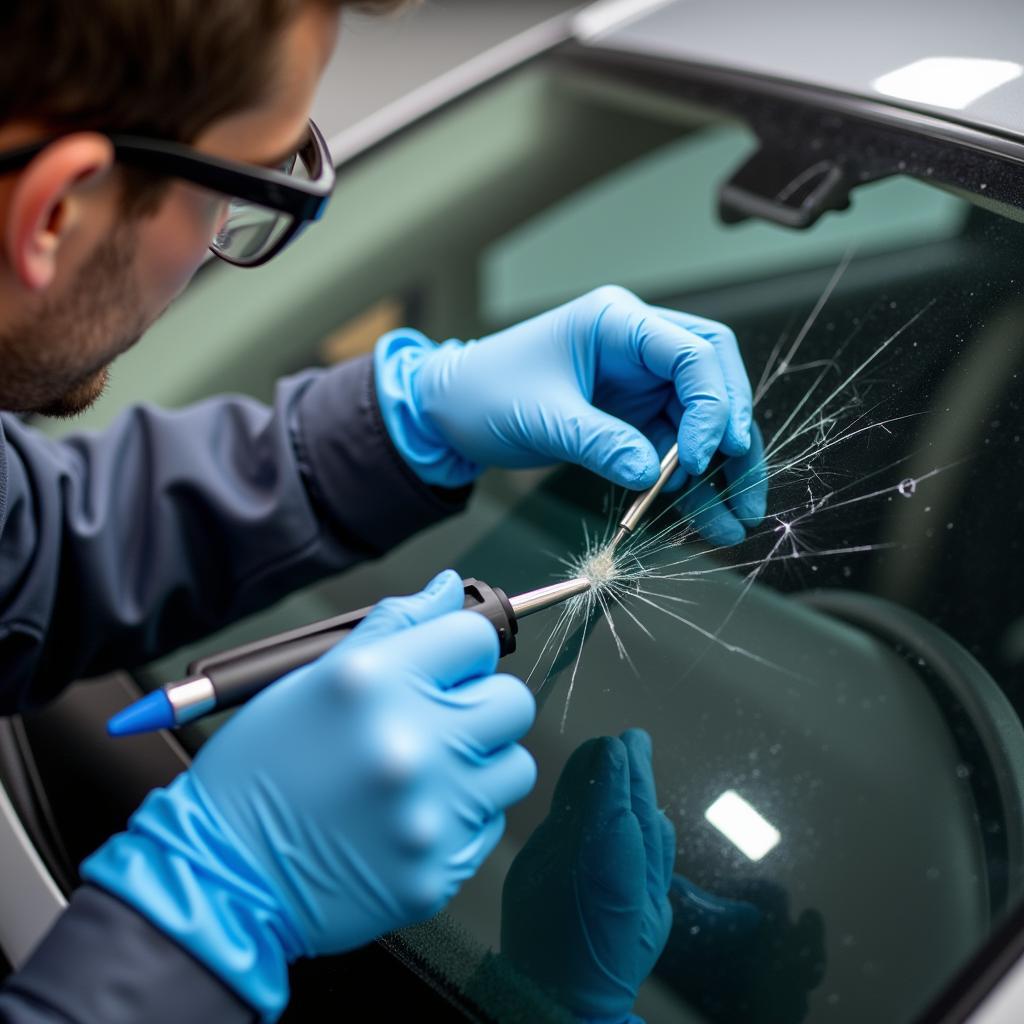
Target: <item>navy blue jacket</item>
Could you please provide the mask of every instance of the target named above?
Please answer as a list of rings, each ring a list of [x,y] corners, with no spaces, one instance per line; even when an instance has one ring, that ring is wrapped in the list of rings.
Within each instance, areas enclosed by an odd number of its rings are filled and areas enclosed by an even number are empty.
[[[0,712],[12,713],[43,703],[76,678],[140,664],[278,600],[288,592],[390,548],[414,532],[463,507],[466,494],[433,490],[419,481],[393,448],[377,407],[370,359],[360,359],[328,371],[313,371],[280,383],[273,408],[242,397],[222,397],[176,412],[143,407],[128,410],[106,431],[56,442],[38,434],[13,417],[0,416]],[[0,991],[0,1021],[15,1024],[111,1024],[215,1021],[222,1024],[255,1020],[253,1012],[201,965],[131,909],[95,887],[83,887],[25,966]]]

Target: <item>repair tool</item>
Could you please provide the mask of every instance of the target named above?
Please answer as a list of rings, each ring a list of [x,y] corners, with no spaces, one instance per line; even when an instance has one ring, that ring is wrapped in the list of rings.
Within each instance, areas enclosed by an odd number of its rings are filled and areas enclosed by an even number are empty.
[[[609,547],[609,552],[614,552],[620,543],[634,531],[679,465],[678,444],[674,444],[662,460],[659,477],[655,484],[636,499],[620,522],[618,530]]]
[[[188,677],[155,690],[112,717],[107,726],[110,736],[123,736],[177,727],[212,713],[240,705],[283,676],[323,655],[364,620],[373,608],[368,607],[200,659],[188,666]],[[559,604],[592,588],[591,580],[576,577],[510,598],[500,589],[474,579],[464,580],[465,608],[483,614],[497,630],[502,658],[515,650],[519,619]]]

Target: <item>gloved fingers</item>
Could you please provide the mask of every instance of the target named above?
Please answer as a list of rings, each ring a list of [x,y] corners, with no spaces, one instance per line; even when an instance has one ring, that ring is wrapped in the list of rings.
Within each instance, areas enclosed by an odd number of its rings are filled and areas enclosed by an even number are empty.
[[[768,491],[768,476],[764,456],[763,438],[755,421],[751,426],[751,443],[747,453],[727,460],[722,467],[728,487],[726,498],[728,503],[741,523],[748,529],[760,525],[766,515]]]
[[[500,653],[497,634],[493,626],[481,615],[472,611],[460,610],[414,626],[395,634],[387,640],[385,656],[389,665],[397,663],[413,671],[424,681],[446,690],[468,680],[494,673]],[[387,674],[388,668],[381,668],[382,674]]]
[[[684,410],[679,429],[680,463],[686,473],[700,476],[722,443],[729,423],[729,394],[715,344],[666,317],[625,289],[611,287],[597,290],[598,313],[591,326],[600,348],[625,349],[632,360],[655,377],[672,384]]]
[[[673,420],[671,411],[658,416],[644,428],[645,435],[650,439],[656,450],[660,462],[677,441],[678,422],[682,414],[681,407]],[[663,489],[662,493],[669,495],[680,491],[688,479],[686,472],[680,467],[672,475]],[[674,398],[672,405],[678,408],[678,403]]]
[[[460,731],[465,741],[474,754],[483,757],[522,738],[532,726],[536,711],[536,702],[531,692],[520,679],[505,673],[472,680],[449,691],[446,698],[450,704],[461,708]]]
[[[474,796],[482,802],[490,816],[516,803],[529,794],[536,781],[537,771],[535,761],[529,752],[519,744],[512,744],[488,757],[473,774]]]
[[[745,539],[746,532],[731,510],[727,506],[710,481],[705,479],[692,484],[678,502],[678,508],[683,518],[691,520],[695,529],[712,545],[722,547],[736,545]]]
[[[557,407],[544,410],[545,428],[536,439],[540,452],[554,459],[578,464],[619,486],[636,490],[651,486],[657,480],[659,463],[654,447],[641,431],[592,405],[582,393],[562,395]]]
[[[631,807],[640,827],[646,853],[648,887],[650,892],[664,891],[665,887],[662,873],[663,859],[663,833],[661,825],[662,816],[657,805],[652,758],[652,746],[649,734],[642,729],[629,729],[620,737],[627,753]]]
[[[603,900],[639,908],[647,888],[645,843],[640,824],[631,809],[628,757],[623,742],[616,738],[605,737],[598,748],[593,780],[588,782],[584,795],[583,827],[578,858],[581,876],[598,888]]]
[[[631,310],[623,309],[641,363],[654,375],[673,384],[678,399],[684,411],[678,429],[680,464],[687,474],[695,476],[703,473],[713,455],[722,444],[729,421],[729,397],[723,372],[714,344],[661,316],[654,310],[636,300],[638,305]]]
[[[586,792],[597,765],[600,751],[604,738],[599,737],[590,739],[581,744],[570,756],[563,767],[555,786],[548,818],[551,823],[564,825],[571,817],[579,818],[583,809],[583,796]]]
[[[719,495],[712,485],[705,487],[698,481],[692,481],[680,467],[662,491],[668,495],[679,492],[689,481],[690,489],[679,504],[680,512],[699,521],[698,529],[713,545],[726,546],[741,542],[745,537],[735,526],[754,528],[762,522],[767,510],[768,480],[762,436],[756,423],[752,423],[750,448],[746,454],[725,460],[720,469],[724,493]],[[674,398],[668,410],[645,426],[644,432],[654,445],[660,460],[676,441],[676,428],[672,420],[680,408]]]
[[[714,347],[721,365],[729,401],[729,421],[722,445],[722,452],[728,456],[743,455],[750,443],[751,426],[753,419],[753,397],[749,378],[734,331],[722,323],[663,307],[652,307],[664,318],[710,342]]]
[[[390,597],[380,601],[363,621],[342,642],[347,649],[399,631],[420,623],[426,622],[462,608],[465,600],[462,579],[452,570],[445,570],[439,574],[419,593],[398,597]]]
[[[589,776],[580,780],[583,784],[577,797],[583,804],[584,833],[589,837],[600,837],[611,822],[625,815],[632,815],[629,766],[627,750],[622,741],[616,737],[600,737],[593,753]]]
[[[506,826],[505,813],[498,813],[484,821],[457,851],[452,852],[447,859],[445,877],[439,877],[436,870],[430,869],[424,873],[423,881],[418,885],[412,883],[422,894],[420,901],[425,912],[418,916],[423,919],[437,912],[455,896],[461,884],[476,874],[483,862],[488,858],[500,841]]]
[[[500,841],[504,833],[506,825],[505,813],[501,812],[488,819],[482,826],[471,843],[456,860],[457,864],[463,868],[463,878],[471,877],[494,850]]]
[[[677,393],[684,410],[678,429],[679,457],[681,468],[692,477],[701,475],[722,443],[728,418],[728,401],[722,376],[713,350],[705,340],[694,338],[689,350],[684,352],[677,361],[674,381]]]

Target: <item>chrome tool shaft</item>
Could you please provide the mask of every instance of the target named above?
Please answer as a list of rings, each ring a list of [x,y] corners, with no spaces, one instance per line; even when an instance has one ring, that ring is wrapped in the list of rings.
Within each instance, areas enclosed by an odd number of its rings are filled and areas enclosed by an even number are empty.
[[[614,551],[622,541],[634,531],[679,465],[678,445],[673,445],[662,461],[659,477],[655,484],[636,499],[620,522],[618,530],[610,545],[610,550]]]
[[[563,581],[516,596],[510,596],[508,600],[517,618],[527,616],[554,606],[592,589],[593,583],[588,579],[580,577]]]

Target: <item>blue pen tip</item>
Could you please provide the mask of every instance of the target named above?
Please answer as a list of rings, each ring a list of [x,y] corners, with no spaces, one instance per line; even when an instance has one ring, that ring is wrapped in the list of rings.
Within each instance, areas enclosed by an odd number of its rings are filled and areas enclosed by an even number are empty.
[[[108,734],[113,737],[119,737],[155,731],[167,728],[172,728],[176,725],[172,704],[163,690],[156,690],[114,715],[107,723]]]

